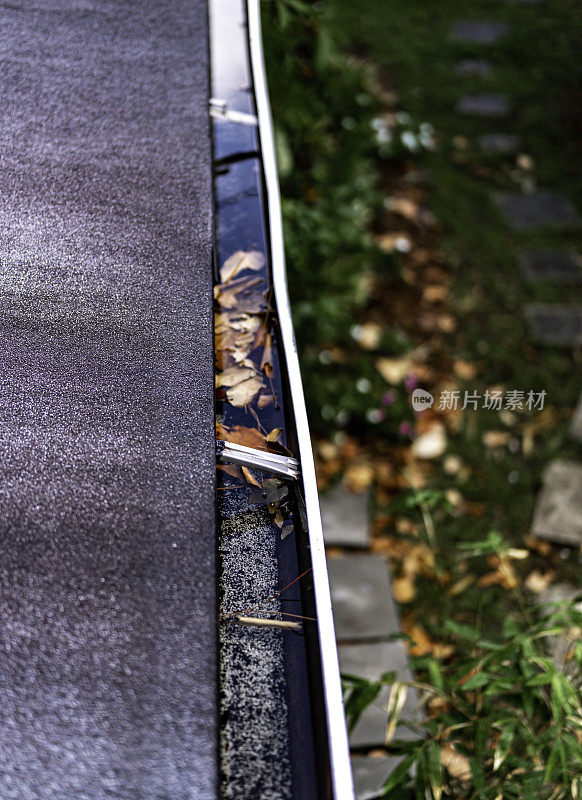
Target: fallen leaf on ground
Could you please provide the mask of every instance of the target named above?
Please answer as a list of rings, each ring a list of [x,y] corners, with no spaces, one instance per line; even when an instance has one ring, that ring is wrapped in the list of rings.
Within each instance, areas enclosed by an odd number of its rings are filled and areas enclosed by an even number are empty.
[[[446,474],[450,475],[454,475],[459,473],[463,466],[463,462],[458,456],[454,455],[448,455],[443,462],[443,469]]]
[[[499,431],[487,431],[482,434],[482,441],[485,446],[489,448],[495,448],[504,446],[509,442],[510,436],[509,432]]]
[[[394,579],[392,585],[392,593],[394,597],[398,602],[405,603],[411,602],[415,598],[416,592],[414,582],[408,575],[404,575],[404,576]]]
[[[408,644],[408,649],[411,655],[418,656],[426,655],[432,651],[433,643],[428,636],[420,626],[413,626],[405,632],[409,635],[411,640]]]
[[[418,436],[413,443],[412,448],[412,453],[416,458],[430,460],[440,457],[446,449],[447,444],[447,440],[443,424],[437,423],[428,431]]]
[[[530,455],[533,451],[534,447],[535,435],[546,429],[554,426],[559,417],[555,409],[551,405],[541,411],[533,420],[524,423],[522,430],[522,450],[525,455]]]
[[[538,539],[531,534],[529,534],[525,537],[524,541],[526,545],[529,549],[533,550],[543,556],[549,556],[552,551],[552,545],[548,542]]]
[[[476,376],[477,370],[476,366],[470,363],[460,359],[458,359],[453,362],[453,369],[455,373],[460,379],[465,380],[470,380]]]
[[[493,572],[487,574],[478,580],[478,586],[483,587],[493,585],[499,585],[507,589],[514,589],[518,587],[519,581],[511,564],[508,559],[495,556],[488,560],[497,567]]]
[[[348,467],[344,474],[344,484],[349,490],[355,493],[362,493],[369,487],[373,480],[374,476],[374,471],[371,465],[366,463],[354,464]]]
[[[339,450],[338,446],[332,442],[328,441],[320,441],[317,446],[318,454],[323,460],[328,461],[337,458]]]
[[[413,371],[415,365],[410,355],[399,358],[381,358],[377,359],[375,365],[377,370],[384,379],[390,384],[395,385],[401,382],[407,375]]]
[[[457,581],[448,591],[448,595],[455,596],[461,593],[473,583],[475,579],[473,575],[468,575]]]
[[[387,210],[391,212],[399,215],[410,221],[415,222],[417,221],[419,209],[418,205],[410,199],[404,198],[391,197],[387,201]]]
[[[412,248],[412,242],[406,233],[391,233],[378,236],[375,240],[378,246],[384,251],[390,253],[394,252],[395,250],[401,252],[409,252]]]
[[[378,347],[383,328],[379,324],[372,322],[366,322],[356,326],[352,331],[352,335],[355,341],[364,349],[369,350],[373,350]]]
[[[423,299],[429,303],[434,303],[445,302],[449,295],[449,288],[443,285],[435,285],[427,285],[423,291]]]
[[[552,581],[555,575],[555,571],[550,571],[543,573],[538,570],[533,570],[526,579],[525,585],[528,590],[534,593],[541,593],[545,591]]]
[[[437,321],[437,325],[439,330],[444,333],[453,333],[456,329],[456,320],[452,315],[448,314],[443,314],[438,316]]]
[[[457,751],[452,744],[447,743],[441,747],[441,762],[451,776],[460,780],[465,781],[470,781],[472,776],[470,763],[467,757]]]
[[[410,577],[418,574],[422,574],[426,576],[430,576],[434,573],[435,558],[433,550],[424,543],[413,544],[409,542],[403,542],[403,548],[404,558],[402,567],[405,574]]]
[[[458,508],[463,505],[464,500],[463,496],[459,490],[454,488],[446,490],[446,498],[453,508]]]

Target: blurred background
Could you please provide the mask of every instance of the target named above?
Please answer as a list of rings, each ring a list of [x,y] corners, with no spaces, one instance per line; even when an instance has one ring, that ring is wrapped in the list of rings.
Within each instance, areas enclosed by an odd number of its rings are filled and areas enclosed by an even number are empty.
[[[356,758],[374,756],[392,778],[384,796],[533,797],[579,797],[582,759],[580,701],[581,629],[575,601],[579,592],[582,534],[582,405],[576,416],[582,390],[582,182],[580,171],[582,140],[582,8],[570,0],[489,0],[410,3],[401,0],[330,0],[312,5],[295,0],[264,0],[266,50],[283,203],[289,282],[328,539],[331,579],[346,583],[334,600],[341,661],[357,662],[353,641],[406,643],[407,687],[422,699],[402,743],[395,722],[386,739],[385,722],[401,712],[394,667],[372,653],[359,662],[366,680],[346,680],[347,708]],[[374,556],[387,561],[386,592],[398,610],[392,629],[360,635],[374,609],[363,609],[363,622],[345,622],[350,589],[361,599],[362,579],[353,577],[353,563],[375,565]],[[379,733],[354,734],[379,696],[384,697]],[[418,388],[432,395],[432,406],[415,411],[411,399]],[[342,515],[360,532],[351,539],[342,528]]]

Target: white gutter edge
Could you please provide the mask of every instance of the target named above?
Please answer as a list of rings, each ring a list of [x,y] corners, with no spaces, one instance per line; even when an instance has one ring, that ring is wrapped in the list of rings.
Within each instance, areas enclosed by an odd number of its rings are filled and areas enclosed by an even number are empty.
[[[331,780],[335,800],[355,800],[337,652],[317,487],[307,414],[295,341],[287,286],[281,209],[273,130],[265,71],[261,32],[260,0],[247,0],[251,65],[253,77],[268,205],[273,281],[283,346],[287,365],[293,410],[295,416],[307,514],[323,681],[329,743]]]

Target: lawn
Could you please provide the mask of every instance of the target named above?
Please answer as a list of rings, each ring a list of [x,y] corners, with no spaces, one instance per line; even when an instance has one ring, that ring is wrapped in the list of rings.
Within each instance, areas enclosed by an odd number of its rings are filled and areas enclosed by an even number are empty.
[[[571,630],[573,619],[544,620],[537,603],[541,588],[560,581],[580,586],[578,551],[534,542],[528,532],[543,468],[557,457],[582,461],[582,449],[567,436],[571,415],[580,394],[582,352],[534,344],[522,311],[529,302],[582,302],[581,288],[526,282],[517,263],[519,248],[582,249],[581,232],[552,229],[516,234],[505,225],[491,199],[493,191],[540,187],[565,194],[581,210],[582,65],[577,53],[582,36],[582,16],[574,3],[556,0],[534,4],[487,0],[415,4],[397,0],[332,0],[314,10],[293,0],[265,3],[272,24],[267,39],[274,113],[277,125],[291,291],[321,486],[341,478],[355,489],[373,485],[375,501],[374,550],[391,556],[404,628],[411,636],[418,677],[448,698],[429,713],[428,740],[417,762],[417,796],[436,796],[448,745],[469,759],[471,779],[448,769],[447,791],[458,797],[576,797],[580,775],[580,698],[570,698],[533,632],[554,625]],[[544,410],[437,412],[412,413],[408,396],[417,384],[437,395],[446,389],[481,393],[495,389],[546,392]],[[511,24],[509,34],[496,46],[460,44],[450,38],[451,25],[458,19],[490,19]],[[506,93],[512,110],[506,119],[490,120],[459,115],[455,106],[461,94]],[[522,143],[512,155],[484,155],[477,138],[488,132],[517,134]],[[488,77],[468,77],[455,71],[458,60],[486,58],[495,67]],[[418,458],[419,441],[439,428],[439,444],[431,458]],[[459,686],[472,690],[469,710],[459,711]],[[351,709],[366,696],[352,688]],[[506,648],[500,660],[488,657],[496,648]],[[579,721],[564,722],[564,707]],[[450,726],[461,726],[462,734],[450,737]],[[510,741],[501,734],[508,727],[515,732]],[[582,652],[572,657],[579,671]]]

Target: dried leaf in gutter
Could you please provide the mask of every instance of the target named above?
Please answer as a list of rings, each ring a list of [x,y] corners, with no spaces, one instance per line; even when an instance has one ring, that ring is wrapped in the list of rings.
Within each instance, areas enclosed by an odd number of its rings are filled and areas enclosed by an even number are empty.
[[[217,469],[222,471],[234,478],[241,480],[243,479],[242,469],[239,466],[226,464],[218,464]]]
[[[266,440],[269,442],[275,442],[278,440],[282,433],[282,428],[275,428],[270,431],[270,433],[266,436]]]
[[[247,380],[255,375],[255,369],[245,367],[233,366],[224,370],[216,375],[215,382],[217,388],[224,386],[227,387],[235,386],[240,383]]]
[[[265,339],[263,354],[261,359],[260,368],[268,377],[272,376],[273,371],[272,338],[271,333],[267,333]]]
[[[263,311],[266,305],[264,297],[264,291],[256,290],[255,287],[260,284],[264,284],[263,278],[258,277],[245,277],[229,283],[225,285],[221,284],[214,285],[214,298],[220,307],[224,309],[233,309],[242,304],[247,313],[259,313]]]
[[[261,485],[255,478],[248,468],[242,466],[241,469],[245,479],[248,484],[261,488]]]
[[[255,428],[236,425],[229,429],[228,427],[219,422],[216,425],[216,435],[218,439],[236,444],[261,450],[268,451],[269,447],[265,435]]]
[[[261,269],[265,262],[263,254],[258,251],[237,251],[225,261],[220,271],[220,278],[222,283],[225,284],[232,280],[235,276],[244,270],[251,269],[249,270],[257,271]]]
[[[294,528],[292,523],[287,523],[283,528],[281,532],[281,540],[283,541],[286,537],[292,533]]]
[[[261,489],[252,491],[249,500],[252,503],[269,505],[278,503],[288,495],[288,487],[281,481],[275,478],[265,480]]]
[[[236,407],[244,407],[250,404],[265,385],[259,376],[254,376],[233,386],[227,390],[227,399],[230,404]]]

